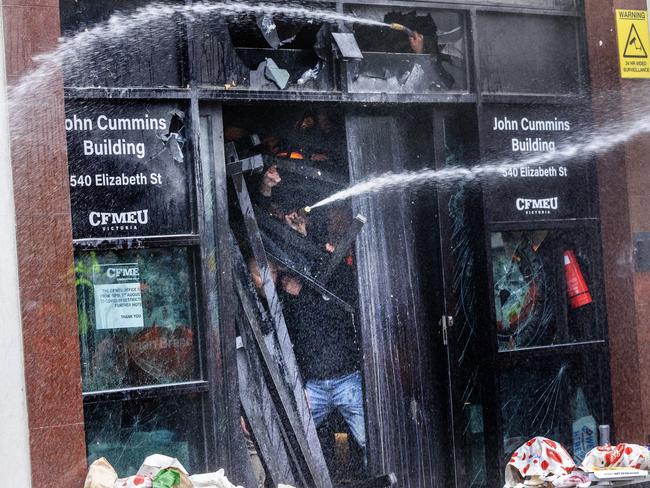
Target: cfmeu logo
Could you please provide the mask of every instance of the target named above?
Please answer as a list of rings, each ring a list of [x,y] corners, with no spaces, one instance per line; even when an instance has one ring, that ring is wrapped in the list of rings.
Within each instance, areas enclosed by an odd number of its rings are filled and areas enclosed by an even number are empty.
[[[120,280],[121,279],[139,279],[139,267],[125,268],[115,268],[109,267],[106,271],[106,275],[108,278]]]
[[[516,198],[515,205],[517,210],[528,215],[535,214],[548,214],[558,209],[558,197],[553,197],[549,198],[538,199]]]
[[[104,227],[113,226],[134,226],[130,228],[133,228],[139,224],[143,225],[148,224],[148,209],[117,213],[113,212],[96,212],[94,211],[89,213],[89,221],[91,226],[96,227],[100,226]]]

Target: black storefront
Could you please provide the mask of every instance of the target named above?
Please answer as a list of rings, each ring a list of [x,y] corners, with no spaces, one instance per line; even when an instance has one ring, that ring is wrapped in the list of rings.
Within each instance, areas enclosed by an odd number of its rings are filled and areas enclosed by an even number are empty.
[[[89,460],[105,455],[122,475],[131,474],[147,453],[162,452],[179,458],[192,473],[224,468],[231,479],[247,486],[256,486],[239,418],[247,417],[270,483],[289,482],[301,486],[332,486],[305,399],[269,265],[283,259],[262,239],[251,199],[254,178],[246,170],[241,144],[231,144],[233,127],[267,135],[309,113],[327,112],[336,129],[328,143],[340,154],[331,169],[283,154],[273,156],[280,170],[305,180],[304,205],[368,177],[386,172],[470,170],[469,176],[352,198],[344,204],[358,220],[352,223],[358,305],[347,310],[354,318],[362,349],[369,473],[374,478],[394,472],[399,487],[500,486],[509,453],[531,436],[544,435],[572,448],[572,425],[585,410],[601,424],[612,423],[595,166],[581,155],[550,165],[542,156],[558,151],[590,121],[583,10],[578,0],[491,1],[479,2],[347,2],[306,4],[305,9],[332,12],[333,18],[287,18],[283,5],[242,15],[231,4],[166,2],[152,7],[143,2],[60,2],[64,33],[87,30],[93,48],[64,60],[66,111],[86,437]],[[425,53],[413,53],[405,33],[361,22],[345,22],[340,13],[373,20],[417,24],[429,40]],[[591,293],[592,303],[573,307],[565,273],[567,259],[576,261]],[[245,263],[252,256],[260,267],[269,316],[262,322]],[[301,272],[305,283],[327,296],[330,289],[322,270]],[[539,163],[482,168],[494,161],[540,156]],[[275,21],[279,40],[260,34],[268,19]]]

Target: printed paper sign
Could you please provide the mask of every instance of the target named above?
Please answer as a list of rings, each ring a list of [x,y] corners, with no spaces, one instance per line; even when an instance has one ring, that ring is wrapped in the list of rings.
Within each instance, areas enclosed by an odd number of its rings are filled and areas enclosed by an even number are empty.
[[[144,328],[139,266],[137,263],[126,263],[124,264],[108,264],[96,266],[93,273],[95,312],[95,326],[97,330],[128,328]]]
[[[643,10],[616,9],[616,23],[620,66],[621,78],[650,78],[650,62],[649,57],[650,47],[648,27],[648,12]]]

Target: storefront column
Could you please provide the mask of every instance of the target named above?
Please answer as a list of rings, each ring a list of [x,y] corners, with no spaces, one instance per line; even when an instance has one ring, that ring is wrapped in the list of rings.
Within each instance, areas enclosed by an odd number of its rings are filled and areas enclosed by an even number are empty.
[[[608,314],[613,402],[616,441],[634,442],[646,445],[650,431],[650,419],[644,412],[650,411],[650,380],[645,373],[650,365],[650,272],[635,272],[634,253],[634,237],[637,233],[650,231],[650,216],[647,211],[650,204],[650,174],[647,170],[647,155],[650,148],[650,138],[645,134],[609,152],[599,159],[599,189],[603,247],[605,284]],[[648,85],[648,80],[621,80],[619,70],[615,20],[615,9],[646,9],[646,0],[590,0],[585,2],[585,10],[591,81],[592,85],[596,125],[604,128],[613,117],[629,120],[633,117],[627,115],[633,107],[639,109],[638,90]]]
[[[24,359],[24,374],[26,388],[32,487],[76,488],[82,485],[86,469],[86,463],[74,278],[64,115],[63,83],[61,73],[54,71],[29,88],[23,98],[11,93],[8,117],[11,144],[18,266]],[[12,0],[3,4],[5,51],[8,83],[11,88],[19,85],[34,66],[33,56],[51,51],[56,48],[60,32],[58,0]],[[15,486],[30,486],[19,483],[11,483]]]
[[[0,395],[0,410],[3,414],[0,420],[0,470],[4,473],[11,473],[11,482],[16,486],[30,487],[30,468],[29,439],[24,369],[22,333],[18,280],[18,267],[16,251],[16,222],[13,195],[10,147],[3,143],[0,147],[0,257],[0,297],[2,297],[3,325],[0,329],[0,369],[3,373],[4,395]],[[9,141],[9,130],[6,107],[7,93],[4,48],[4,38],[0,33],[0,99],[5,103],[0,103],[0,140]]]

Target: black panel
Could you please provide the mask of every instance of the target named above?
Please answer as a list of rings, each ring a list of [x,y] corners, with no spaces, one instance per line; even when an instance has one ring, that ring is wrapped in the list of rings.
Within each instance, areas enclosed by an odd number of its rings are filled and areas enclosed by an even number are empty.
[[[183,149],[184,139],[184,114],[175,103],[148,103],[131,104],[98,102],[68,102],[66,119],[72,211],[73,235],[75,239],[89,238],[142,236],[191,233],[191,216],[189,194],[191,160]],[[110,127],[120,127],[114,131]]]
[[[543,158],[565,147],[570,142],[566,140],[580,130],[581,116],[574,110],[563,107],[518,106],[509,105],[493,105],[484,107],[481,123],[484,136],[481,142],[484,160],[496,165],[484,180],[487,221],[522,221],[590,217],[594,211],[593,189],[591,185],[595,183],[594,167],[591,161],[583,157],[559,162],[544,162]]]
[[[579,89],[580,72],[575,19],[562,17],[524,16],[485,13],[478,16],[478,44],[481,74],[480,87],[481,91],[489,93],[527,93],[562,94],[577,93]]]
[[[61,26],[64,35],[69,36],[84,32],[70,47],[63,62],[66,86],[133,86],[142,87],[165,86],[182,86],[183,72],[185,63],[181,40],[184,30],[181,15],[171,15],[152,5],[146,0],[114,0],[106,2],[87,0],[62,0],[60,4]],[[183,2],[160,2],[181,7]],[[109,19],[113,20],[112,26],[107,24]]]

